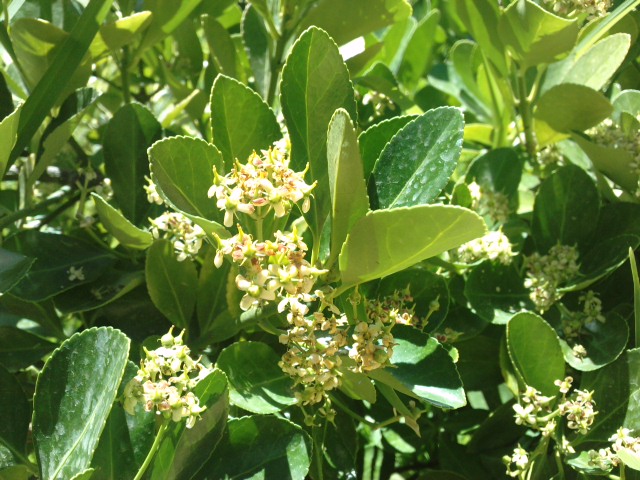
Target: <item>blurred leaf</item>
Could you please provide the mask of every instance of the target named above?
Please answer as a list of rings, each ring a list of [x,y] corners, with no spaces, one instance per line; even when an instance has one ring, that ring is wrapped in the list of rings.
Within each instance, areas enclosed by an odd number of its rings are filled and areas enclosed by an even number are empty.
[[[356,131],[347,111],[343,109],[338,109],[330,120],[327,136],[327,154],[329,185],[331,200],[331,257],[330,263],[338,257],[342,245],[355,222],[364,216],[369,208],[369,201],[367,195],[362,163],[358,146]]]
[[[25,458],[25,450],[29,425],[31,418],[31,409],[26,396],[20,384],[12,374],[0,365],[0,408],[2,412],[3,421],[0,424],[0,444],[6,447],[21,458]],[[0,469],[0,477],[3,473]]]
[[[244,11],[242,22],[242,37],[247,53],[253,74],[256,89],[263,99],[267,100],[271,87],[272,77],[272,71],[271,58],[273,54],[270,35],[264,22],[254,6],[250,5]]]
[[[391,363],[393,367],[371,371],[367,374],[375,380],[384,383],[400,392],[443,408],[461,408],[467,403],[462,384],[454,363],[447,351],[434,339],[414,328],[397,324],[393,331],[395,347]]]
[[[557,16],[545,10],[540,6],[529,0],[517,0],[510,4],[501,15],[498,24],[499,37],[508,50],[518,62],[522,71],[529,67],[545,63],[549,64],[567,54],[574,46],[578,37],[579,25],[576,19],[568,20]]]
[[[356,109],[353,88],[349,78],[349,74],[336,45],[326,32],[315,27],[310,27],[298,39],[293,46],[282,72],[281,91],[281,100],[283,113],[290,135],[292,147],[290,167],[296,171],[302,171],[309,164],[309,180],[319,182],[314,190],[315,201],[311,202],[311,210],[307,215],[314,238],[319,236],[330,210],[330,197],[326,156],[327,152],[327,128],[334,113],[338,108],[344,108],[352,118],[356,118]]]
[[[289,421],[272,416],[255,415],[229,420],[225,434],[215,450],[210,460],[197,475],[197,479],[215,480],[223,478],[232,478],[274,480],[288,479],[295,480],[304,480],[309,468],[312,448],[310,438],[300,427]]]
[[[564,358],[557,335],[551,326],[543,319],[534,313],[526,312],[521,312],[512,317],[507,324],[507,343],[509,355],[519,375],[526,385],[534,387],[546,396],[555,396],[559,388],[553,384],[555,380],[563,380],[565,376]]]
[[[343,247],[339,259],[343,285],[354,285],[397,272],[484,234],[485,226],[481,218],[472,211],[458,207],[441,205],[420,205],[389,210],[380,210],[371,212],[357,222],[351,230]]]
[[[133,223],[138,225],[145,221],[151,208],[151,204],[147,200],[147,195],[143,187],[146,183],[145,176],[149,176],[149,168],[147,150],[154,142],[161,138],[162,128],[151,112],[141,105],[137,104],[129,104],[122,107],[109,122],[104,132],[103,148],[106,174],[111,178],[115,200],[125,216]]]
[[[259,154],[261,150],[266,150],[276,141],[282,138],[281,130],[274,113],[258,94],[238,81],[220,74],[214,83],[211,95],[211,119],[214,143],[221,153],[224,159],[224,173],[232,170],[235,161],[245,162],[254,151]]]
[[[39,336],[24,330],[10,326],[0,326],[0,364],[11,371],[15,371],[26,368],[36,363],[56,348],[57,344]]]
[[[25,276],[31,267],[35,260],[35,259],[27,257],[23,255],[2,249],[0,249],[0,295],[5,293],[13,287],[21,278]]]
[[[2,143],[0,143],[0,179],[3,178],[9,164],[10,155],[17,139],[17,135],[21,109],[18,108],[0,121],[0,137],[4,139]]]
[[[347,2],[340,0],[319,0],[313,4],[306,16],[302,20],[299,28],[304,29],[310,26],[314,26],[324,29],[340,45],[359,37],[410,17],[412,9],[409,3],[405,0],[351,0]]]
[[[634,329],[635,333],[634,344],[637,347],[640,343],[640,279],[633,249],[629,248],[629,257],[632,274],[634,298]]]
[[[619,459],[623,462],[625,466],[630,468],[636,471],[640,471],[640,454],[639,454],[630,448],[620,448],[616,453]]]
[[[387,143],[408,123],[416,119],[418,116],[407,116],[394,117],[375,124],[360,134],[358,138],[358,142],[363,163],[364,173],[364,178],[368,179],[373,169],[375,164]]]
[[[568,165],[557,170],[541,184],[535,199],[532,226],[532,235],[540,253],[545,253],[553,246],[558,243],[571,246],[586,241],[595,229],[599,211],[600,200],[597,189],[593,181],[584,170],[574,165]]]
[[[175,325],[180,328],[187,328],[195,308],[198,280],[195,265],[189,260],[177,261],[171,241],[165,240],[158,240],[148,249],[145,270],[148,292],[155,306]]]
[[[600,93],[586,86],[576,84],[564,83],[553,87],[543,94],[537,103],[534,114],[535,118],[544,122],[558,132],[583,131],[596,125],[609,116],[613,110],[609,101]]]
[[[93,480],[117,480],[125,478],[132,478],[136,475],[138,468],[135,462],[124,410],[120,403],[115,403],[110,413],[94,454],[91,465],[95,470],[93,474],[90,478]]]
[[[140,249],[145,249],[153,243],[153,238],[150,232],[140,229],[134,225],[119,211],[114,208],[96,193],[92,193],[92,197],[96,206],[96,210],[105,229],[119,241],[121,245],[129,248]]]
[[[120,332],[111,328],[91,328],[70,338],[49,358],[38,378],[34,400],[33,431],[37,456],[42,479],[70,478],[88,467],[115,398],[126,364],[129,351],[129,339]]]
[[[485,190],[489,190],[495,192],[500,192],[506,195],[514,195],[517,191],[521,180],[524,163],[515,150],[511,148],[499,148],[490,151],[475,160],[470,166],[467,173],[466,178],[468,182],[473,181],[477,183]]]
[[[152,13],[148,11],[142,11],[106,24],[101,26],[98,33],[89,47],[91,57],[95,59],[110,51],[115,51],[123,47],[134,43],[145,29],[149,26],[152,21]]]
[[[212,61],[216,71],[228,77],[237,77],[236,66],[236,53],[232,38],[226,29],[215,19],[205,15],[202,22],[206,40],[209,46]]]
[[[400,82],[407,90],[412,91],[416,88],[431,64],[434,57],[434,49],[436,41],[436,34],[441,16],[439,10],[433,9],[423,18],[419,22],[407,46],[397,75]]]
[[[113,263],[114,259],[110,252],[93,246],[73,237],[48,233],[44,233],[34,230],[28,230],[10,238],[5,242],[4,246],[11,250],[35,259],[31,268],[23,278],[12,288],[11,293],[19,298],[31,301],[40,301],[77,286],[95,280]],[[72,267],[77,274],[73,276]]]
[[[98,30],[99,26],[109,13],[113,0],[90,0],[69,35],[57,49],[45,74],[33,90],[22,108],[19,124],[18,139],[12,151],[10,163],[20,156],[36,132],[40,127],[51,109],[57,102],[61,94],[68,88],[73,75],[81,64],[82,60]]]
[[[442,107],[428,112],[409,123],[396,134],[385,147],[374,167],[369,189],[372,205],[377,209],[428,204],[434,201],[448,181],[457,163],[462,148],[463,120],[460,110],[450,107]]]
[[[215,452],[216,447],[224,436],[229,406],[229,400],[227,382],[224,374],[218,370],[214,370],[198,383],[194,389],[194,393],[200,400],[200,405],[205,405],[206,409],[190,430],[186,428],[184,422],[171,425],[169,432],[160,445],[150,476],[150,480],[180,480],[188,478],[195,478],[196,474]]]
[[[585,52],[579,55],[575,50],[566,58],[550,65],[546,72],[541,92],[542,93],[557,85],[564,83],[584,85],[594,90],[599,91],[607,84],[624,60],[630,46],[630,35],[623,33],[619,33],[608,36],[591,47]]]
[[[529,297],[529,290],[525,288],[523,280],[514,266],[507,266],[489,261],[485,261],[471,269],[464,288],[464,293],[474,311],[483,319],[494,324],[506,324],[511,317],[518,312],[525,309],[533,310],[534,306]]]
[[[357,400],[364,400],[372,404],[376,402],[377,395],[375,387],[372,381],[365,373],[355,372],[347,368],[340,369],[341,375],[341,379],[340,390],[350,397]]]
[[[230,399],[232,404],[250,412],[264,414],[276,413],[298,402],[293,394],[293,381],[278,365],[280,358],[272,348],[262,342],[243,342],[233,344],[225,348],[219,355],[216,366],[224,372],[229,380],[230,390]]]

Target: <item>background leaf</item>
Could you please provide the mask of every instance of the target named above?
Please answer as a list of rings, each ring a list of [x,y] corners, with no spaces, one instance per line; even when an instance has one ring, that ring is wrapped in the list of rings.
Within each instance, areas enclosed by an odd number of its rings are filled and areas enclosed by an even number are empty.
[[[3,413],[2,415],[4,419],[0,425],[0,444],[8,449],[19,458],[25,458],[25,450],[31,415],[31,409],[26,396],[21,386],[14,376],[7,371],[4,367],[0,366],[0,407]]]
[[[565,376],[565,370],[564,359],[558,338],[552,327],[543,319],[534,313],[522,312],[512,317],[507,325],[507,343],[509,355],[517,371],[526,385],[534,387],[544,395],[553,396],[557,394],[559,388],[554,385],[554,380],[563,380]]]
[[[103,225],[109,233],[115,237],[123,246],[136,249],[147,249],[153,242],[153,237],[151,233],[140,229],[131,223],[128,219],[96,193],[92,193],[92,197],[94,201],[97,212]]]
[[[138,470],[135,460],[124,410],[120,403],[115,403],[112,408],[97,446],[91,464],[94,470],[90,478],[94,480],[116,480],[124,478],[134,478]]]
[[[352,229],[342,249],[340,256],[340,268],[343,285],[354,285],[397,272],[484,234],[485,226],[481,218],[469,210],[454,206],[434,205],[419,205],[419,206],[371,212],[357,222]]]
[[[23,255],[2,249],[0,249],[0,295],[11,289],[28,271],[31,267],[34,261],[34,259]]]
[[[130,104],[122,107],[109,122],[104,134],[103,149],[106,173],[111,178],[115,200],[125,216],[135,224],[139,224],[146,220],[152,206],[147,200],[147,195],[143,187],[146,183],[145,176],[149,176],[149,166],[147,156],[147,149],[157,140],[161,137],[162,128],[151,112],[141,105],[135,104]]]
[[[5,140],[0,145],[0,178],[3,178],[9,164],[10,155],[17,139],[17,134],[20,116],[20,109],[17,109],[9,115],[3,118],[0,122],[0,137]]]
[[[231,403],[249,412],[263,414],[276,413],[297,402],[293,394],[293,380],[282,371],[278,364],[280,358],[270,346],[260,342],[244,342],[231,344],[220,353],[216,364],[227,376],[229,380]]]
[[[155,306],[175,325],[180,328],[187,328],[195,308],[198,281],[196,267],[189,259],[181,262],[176,259],[172,243],[167,240],[158,240],[150,247],[147,253],[145,273],[149,294]]]
[[[38,379],[34,401],[33,432],[42,479],[70,478],[88,468],[93,454],[117,393],[117,389],[123,374],[129,351],[129,339],[120,332],[109,327],[90,329],[75,335],[65,342],[48,360]]]

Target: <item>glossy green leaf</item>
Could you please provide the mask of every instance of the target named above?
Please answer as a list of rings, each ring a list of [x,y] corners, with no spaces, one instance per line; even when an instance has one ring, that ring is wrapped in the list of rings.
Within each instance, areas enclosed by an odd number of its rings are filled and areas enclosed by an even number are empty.
[[[588,445],[594,442],[611,443],[607,440],[618,428],[622,426],[634,431],[640,427],[640,349],[629,349],[614,362],[600,369],[584,373],[580,386],[583,390],[594,391],[593,399],[598,409],[598,418],[586,435],[578,437],[574,442],[575,447],[584,443]]]
[[[95,470],[92,468],[88,468],[72,477],[71,480],[89,480],[93,478],[94,478],[94,476]]]
[[[617,33],[607,37],[597,43],[580,55],[575,51],[569,56],[559,62],[551,64],[547,70],[542,89],[542,93],[554,86],[562,83],[581,84],[599,92],[609,81],[623,62],[630,46],[630,35],[623,33]]]
[[[445,186],[454,170],[461,152],[464,122],[460,110],[450,107],[442,107],[428,112],[409,123],[398,132],[385,147],[374,167],[369,189],[370,195],[377,194],[371,200],[376,208],[388,208],[426,204],[433,202]]]
[[[596,125],[609,116],[613,109],[609,101],[600,93],[586,86],[566,83],[550,88],[538,101],[534,114],[535,118],[544,122],[558,132],[583,131]]]
[[[215,249],[212,248],[207,251],[198,279],[198,283],[196,309],[201,335],[205,335],[213,326],[216,317],[222,313],[227,308],[226,303],[226,295],[230,266],[225,262],[219,269],[215,266],[214,261],[216,253]]]
[[[17,139],[17,134],[20,115],[20,107],[0,121],[0,137],[4,139],[0,146],[0,178],[3,178],[9,164],[10,155],[13,147]]]
[[[81,62],[98,30],[99,26],[109,13],[113,0],[91,0],[83,11],[81,16],[75,24],[69,35],[60,46],[52,58],[52,62],[42,79],[36,86],[22,108],[22,112],[20,116],[18,138],[11,155],[10,163],[18,157],[36,132],[41,126],[46,116],[59,99],[62,92],[66,89],[71,78]]]
[[[36,259],[31,268],[23,278],[12,288],[11,293],[20,298],[31,301],[40,301],[84,283],[95,280],[113,263],[114,259],[110,252],[96,247],[73,237],[30,230],[13,237],[6,241],[5,246],[11,250]]]
[[[412,10],[410,4],[405,0],[353,0],[346,2],[339,0],[318,0],[301,22],[300,28],[304,29],[310,26],[316,26],[325,30],[340,46],[358,37],[377,30],[410,17]]]
[[[126,364],[129,351],[129,339],[122,333],[109,327],[90,329],[75,335],[61,345],[48,360],[38,378],[34,400],[33,432],[41,478],[48,479],[70,478],[89,467],[91,459],[112,406]]]
[[[181,262],[177,260],[172,243],[166,239],[154,242],[147,253],[145,272],[149,294],[155,306],[175,325],[180,328],[187,328],[195,308],[198,280],[195,265],[188,259]]]
[[[123,246],[136,249],[145,249],[152,244],[153,238],[150,232],[140,229],[134,225],[119,211],[113,207],[97,194],[93,193],[92,195],[100,220],[107,231],[117,239]]]
[[[154,181],[159,187],[167,202],[186,213],[208,219],[220,218],[220,213],[216,206],[216,202],[208,197],[208,191],[213,181],[213,166],[223,172],[222,156],[216,147],[199,139],[187,137],[171,137],[155,143],[149,150],[150,166]]]
[[[517,0],[510,4],[504,11],[499,20],[498,27],[499,36],[502,42],[523,69],[543,63],[552,63],[568,53],[574,46],[578,37],[579,25],[576,19],[569,20],[556,16],[530,0]]]
[[[254,6],[251,5],[245,9],[242,20],[242,37],[254,77],[256,91],[267,101],[272,82],[272,67],[271,63],[272,49],[271,39],[266,25]]]
[[[558,170],[541,184],[535,199],[532,226],[532,235],[540,253],[545,253],[558,242],[564,245],[575,245],[584,241],[589,237],[596,227],[600,202],[597,189],[593,181],[584,170],[574,165],[568,165]]]
[[[393,367],[372,371],[368,375],[378,382],[384,383],[402,393],[428,402],[443,408],[459,408],[466,405],[466,398],[461,381],[452,358],[444,348],[433,338],[412,327],[397,325],[393,331],[395,345],[393,356],[391,360]]]
[[[396,134],[400,130],[408,123],[416,119],[418,116],[401,116],[388,119],[375,124],[360,134],[358,140],[361,155],[363,163],[364,174],[364,178],[368,179],[373,169],[375,164],[384,148],[387,144]]]
[[[98,33],[91,44],[89,50],[92,57],[96,58],[108,52],[117,50],[134,42],[146,29],[150,24],[152,20],[152,13],[148,11],[143,11],[119,19],[101,26]]]
[[[579,371],[591,371],[596,370],[616,360],[622,353],[626,347],[629,335],[629,328],[624,318],[614,312],[606,314],[606,323],[591,322],[584,327],[579,338],[569,344],[561,338],[560,342],[565,360],[569,365]],[[584,347],[587,353],[585,357],[578,357],[574,354],[572,346],[577,343]]]
[[[291,168],[300,172],[309,164],[309,180],[319,182],[314,190],[314,197],[308,217],[313,235],[318,237],[330,209],[330,202],[327,159],[327,128],[333,114],[339,108],[344,108],[352,118],[356,118],[356,109],[353,88],[349,78],[349,74],[336,45],[326,32],[315,27],[310,27],[301,35],[293,46],[282,72],[281,99],[283,113],[291,139]]]
[[[224,159],[226,173],[231,170],[236,159],[244,163],[251,153],[265,150],[282,137],[281,130],[274,113],[258,94],[238,81],[219,74],[214,83],[211,96],[211,118],[213,134],[213,142],[220,151]]]
[[[249,412],[263,414],[276,413],[297,402],[293,394],[293,381],[278,365],[280,359],[273,349],[264,343],[256,342],[233,343],[220,353],[216,364],[227,376],[229,380],[231,403]]]
[[[215,480],[223,478],[237,479],[274,480],[288,479],[295,480],[304,480],[309,469],[312,446],[309,436],[298,426],[284,419],[268,416],[257,415],[229,420],[225,434],[208,463],[198,474],[197,479]]]
[[[196,478],[196,474],[200,469],[211,457],[215,458],[215,449],[221,440],[226,427],[229,404],[229,394],[225,375],[218,370],[214,370],[206,377],[198,382],[193,392],[200,400],[200,404],[206,406],[206,410],[202,413],[200,418],[191,429],[185,428],[184,423],[173,424],[169,432],[161,444],[150,475],[150,480],[178,480]]]
[[[89,477],[93,480],[117,480],[125,478],[134,478],[138,470],[135,460],[124,410],[121,404],[115,403],[112,408],[97,446],[91,464],[94,469],[94,473]]]
[[[486,261],[470,270],[464,289],[464,293],[474,311],[483,319],[494,324],[506,324],[511,317],[518,312],[525,309],[533,310],[534,306],[529,297],[529,290],[525,288],[523,280],[514,266],[507,266]]]
[[[0,364],[0,408],[2,412],[3,421],[0,424],[0,444],[11,450],[14,454],[24,458],[28,431],[31,418],[31,410],[25,394],[17,379],[3,367]]]
[[[343,285],[355,285],[396,272],[485,234],[485,225],[481,218],[469,210],[454,206],[434,205],[421,205],[417,206],[371,212],[357,222],[352,229],[342,249],[339,261]]]
[[[565,368],[564,359],[558,337],[552,327],[543,319],[534,313],[524,312],[517,314],[510,319],[507,325],[507,344],[509,356],[519,375],[526,385],[534,387],[544,395],[553,396],[557,393],[558,389],[554,384],[554,380],[562,380],[565,376]]]
[[[23,255],[2,249],[0,249],[0,295],[11,289],[30,269],[34,261],[34,259]]]
[[[236,66],[236,53],[232,38],[227,30],[215,19],[207,15],[203,19],[202,23],[205,36],[210,50],[211,60],[217,72],[230,77],[237,77]]]
[[[111,178],[115,200],[125,216],[135,224],[139,224],[146,219],[151,208],[151,204],[147,200],[147,195],[143,187],[145,183],[145,176],[149,176],[149,167],[147,155],[147,149],[157,140],[161,137],[162,130],[160,125],[151,112],[141,105],[137,104],[130,104],[122,107],[109,122],[104,134],[103,149],[107,175]]]
[[[347,111],[343,109],[338,109],[329,123],[327,142],[327,153],[329,184],[331,199],[331,257],[337,259],[342,245],[354,223],[365,215],[369,208],[369,201],[367,195],[362,163],[358,146],[356,131]]]
[[[35,363],[54,350],[57,344],[28,331],[10,326],[0,326],[0,364],[12,371],[26,368]]]

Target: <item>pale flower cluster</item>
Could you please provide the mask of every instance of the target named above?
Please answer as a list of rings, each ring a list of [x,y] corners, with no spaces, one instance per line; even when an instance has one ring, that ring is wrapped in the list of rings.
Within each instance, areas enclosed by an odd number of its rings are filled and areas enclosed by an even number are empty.
[[[632,160],[629,165],[631,175],[637,179],[638,183],[636,190],[634,193],[636,197],[640,198],[640,136],[636,130],[627,131],[611,119],[606,119],[595,127],[587,131],[587,132],[596,143],[628,152],[631,156]],[[635,119],[640,123],[640,115]]]
[[[474,263],[486,259],[506,265],[510,264],[514,255],[511,244],[508,237],[500,230],[488,232],[482,237],[475,239],[460,246],[455,253],[455,257],[460,261],[467,264]]]
[[[206,407],[199,406],[199,400],[192,391],[198,382],[210,372],[198,361],[190,357],[190,349],[183,344],[182,338],[184,331],[174,338],[171,330],[161,338],[161,347],[151,351],[145,349],[146,356],[142,361],[136,376],[126,386],[124,392],[124,410],[133,416],[137,404],[142,403],[146,412],[154,411],[160,415],[177,423],[186,418],[186,427],[191,429]]]
[[[495,223],[503,223],[507,221],[510,215],[509,198],[503,193],[485,189],[475,182],[471,182],[467,186],[472,200],[471,209],[475,211],[482,216],[488,216]]]
[[[588,452],[590,465],[600,468],[602,470],[607,471],[619,465],[621,461],[617,454],[620,450],[627,449],[635,453],[640,455],[640,437],[633,436],[628,428],[623,427],[619,427],[616,432],[608,440],[613,444],[609,447],[597,450],[591,450]]]
[[[549,4],[555,14],[565,17],[572,17],[585,14],[589,20],[605,16],[610,8],[612,4],[611,0],[544,0],[546,4]]]
[[[244,165],[236,160],[234,167],[227,175],[221,176],[214,165],[213,172],[213,184],[208,193],[209,198],[216,197],[216,204],[219,209],[224,211],[224,225],[230,228],[234,222],[234,217],[241,213],[246,214],[255,219],[264,218],[270,210],[274,211],[276,217],[284,217],[291,209],[293,204],[303,200],[301,209],[304,213],[309,210],[311,191],[315,186],[315,182],[311,185],[305,184],[304,177],[306,171],[296,172],[289,168],[289,157],[290,145],[287,137],[266,150],[262,150],[260,154],[253,152]]]
[[[606,319],[602,313],[602,302],[594,291],[589,290],[579,297],[579,301],[583,306],[583,311],[576,312],[567,317],[563,318],[562,325],[562,330],[566,339],[570,339],[579,337],[584,326],[594,322],[605,323]]]
[[[528,452],[519,445],[514,449],[514,450],[511,456],[506,455],[502,458],[503,462],[507,468],[507,475],[513,478],[519,477],[523,475],[527,468],[529,464],[529,457]]]
[[[144,185],[144,189],[147,195],[147,201],[152,204],[163,205],[164,202],[157,190],[157,187],[150,177],[146,176],[145,175],[145,179],[148,183]]]
[[[560,285],[573,278],[578,274],[580,266],[578,262],[578,252],[575,246],[557,244],[550,248],[547,255],[541,255],[536,252],[529,256],[524,256],[524,265],[527,270],[527,277],[524,283],[525,287],[531,290],[530,297],[540,312],[544,312],[563,296],[557,289]]]
[[[170,240],[179,261],[183,261],[188,258],[192,258],[196,256],[201,248],[206,234],[202,228],[190,220],[183,214],[176,212],[167,212],[154,219],[150,219],[151,227],[151,233],[155,239],[162,238]]]

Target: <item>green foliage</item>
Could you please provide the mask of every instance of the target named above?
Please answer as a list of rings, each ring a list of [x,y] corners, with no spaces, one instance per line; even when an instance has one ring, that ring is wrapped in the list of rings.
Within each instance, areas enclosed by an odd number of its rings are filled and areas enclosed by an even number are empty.
[[[638,357],[640,298],[636,256],[640,241],[640,77],[638,73],[638,0],[588,2],[537,0],[428,0],[65,1],[6,0],[0,16],[0,290],[0,478],[131,479],[372,479],[635,478],[640,440]]]

